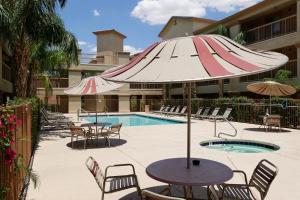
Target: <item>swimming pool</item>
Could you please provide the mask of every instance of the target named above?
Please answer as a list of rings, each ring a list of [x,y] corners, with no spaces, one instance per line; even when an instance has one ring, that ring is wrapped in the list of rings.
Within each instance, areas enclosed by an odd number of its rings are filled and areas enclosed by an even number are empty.
[[[264,143],[256,141],[246,140],[213,140],[209,141],[206,141],[199,144],[202,146],[211,149],[219,150],[228,152],[243,153],[262,153],[275,151],[279,149],[280,149],[280,147],[276,145],[268,143]]]
[[[99,116],[98,114],[98,122],[106,122],[114,124],[118,123],[122,123],[124,127],[125,126],[141,126],[160,125],[173,124],[177,124],[186,123],[182,121],[173,120],[169,119],[165,119],[154,117],[147,116],[135,114],[130,114],[128,115],[108,115],[102,116],[104,115]],[[93,116],[89,116],[81,117],[84,119],[88,121],[93,123],[96,122],[96,117],[94,114]]]

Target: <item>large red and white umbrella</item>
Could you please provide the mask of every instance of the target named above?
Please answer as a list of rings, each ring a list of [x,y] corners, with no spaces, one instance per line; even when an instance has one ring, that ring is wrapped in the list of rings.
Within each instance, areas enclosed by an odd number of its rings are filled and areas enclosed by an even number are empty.
[[[80,81],[76,83],[72,86],[64,90],[65,93],[69,95],[94,95],[103,93],[109,91],[117,89],[123,85],[118,83],[112,82],[105,80],[99,76],[90,76],[92,77],[85,78]]]
[[[191,111],[190,107],[191,89],[191,82],[214,80],[237,77],[260,73],[274,69],[288,63],[288,57],[279,53],[266,51],[255,52],[225,37],[218,35],[197,35],[199,36],[181,37],[159,42],[152,45],[129,63],[124,65],[107,70],[101,76],[105,79],[110,81],[134,83],[159,83],[188,82],[188,100],[187,153],[187,166],[189,169],[190,161],[190,117]]]

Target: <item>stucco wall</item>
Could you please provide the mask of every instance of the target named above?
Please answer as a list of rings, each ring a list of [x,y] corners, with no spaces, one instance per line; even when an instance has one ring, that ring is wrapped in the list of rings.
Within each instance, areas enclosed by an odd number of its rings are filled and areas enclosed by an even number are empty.
[[[107,51],[118,52],[123,52],[123,38],[116,34],[112,33],[103,33],[101,34],[97,34],[97,52]]]

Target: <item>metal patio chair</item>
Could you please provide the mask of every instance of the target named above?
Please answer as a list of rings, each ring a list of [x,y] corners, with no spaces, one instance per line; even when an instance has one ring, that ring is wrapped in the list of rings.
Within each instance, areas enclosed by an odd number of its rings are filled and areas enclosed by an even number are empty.
[[[99,165],[96,160],[92,157],[89,157],[86,161],[85,163],[87,167],[95,179],[97,184],[102,192],[101,200],[105,199],[104,198],[104,194],[117,192],[123,190],[125,190],[131,188],[136,188],[139,195],[140,195],[140,189],[134,167],[132,164],[119,164],[108,166],[105,169],[104,174],[102,171]],[[120,168],[122,167],[127,167],[131,168],[132,172],[133,173],[122,175],[114,175],[112,176],[108,175],[109,169],[114,168]]]
[[[238,170],[234,170],[233,173],[238,173],[243,175],[245,182],[241,184],[225,184],[210,186],[208,188],[208,196],[210,200],[256,200],[261,199],[259,200],[264,200],[266,196],[271,184],[276,176],[278,172],[278,168],[274,164],[267,160],[263,158],[258,164],[255,168],[249,183],[245,172]]]

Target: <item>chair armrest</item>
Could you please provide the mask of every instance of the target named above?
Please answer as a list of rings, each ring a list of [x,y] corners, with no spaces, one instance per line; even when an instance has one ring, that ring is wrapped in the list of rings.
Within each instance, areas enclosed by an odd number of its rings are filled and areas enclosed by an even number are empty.
[[[128,166],[132,168],[133,174],[133,175],[137,174],[135,173],[135,169],[133,165],[129,163],[127,164],[119,164],[107,166],[105,170],[105,178],[107,175],[108,169],[112,168],[121,167]]]
[[[244,176],[245,184],[249,185],[248,184],[248,181],[247,176],[245,172],[240,170],[233,170],[233,173],[238,173],[243,175]]]

